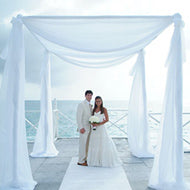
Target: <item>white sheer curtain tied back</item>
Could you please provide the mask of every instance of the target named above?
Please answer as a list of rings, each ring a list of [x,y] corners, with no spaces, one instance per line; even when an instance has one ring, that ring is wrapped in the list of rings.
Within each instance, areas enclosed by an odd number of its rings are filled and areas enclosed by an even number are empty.
[[[25,128],[24,94],[25,72],[25,51],[22,25],[26,27],[45,49],[44,62],[41,69],[41,112],[39,125],[35,143],[31,156],[38,157],[49,157],[56,156],[58,152],[55,147],[53,136],[51,93],[51,83],[49,54],[54,54],[63,60],[63,64],[68,63],[83,67],[96,68],[110,67],[124,62],[136,53],[140,53],[133,71],[133,83],[129,106],[129,143],[132,154],[138,157],[152,157],[152,148],[148,139],[147,108],[145,77],[145,67],[143,49],[168,27],[174,23],[175,28],[171,44],[167,67],[168,72],[161,124],[161,137],[156,151],[153,168],[149,182],[149,186],[156,189],[167,190],[183,190],[187,189],[183,179],[183,161],[182,126],[182,59],[183,51],[181,40],[181,29],[182,23],[180,14],[176,14],[172,16],[25,16],[19,15],[11,21],[13,25],[8,44],[0,56],[2,58],[6,60],[0,94],[0,190],[18,190],[22,189],[33,190],[36,184],[32,177],[28,155]]]

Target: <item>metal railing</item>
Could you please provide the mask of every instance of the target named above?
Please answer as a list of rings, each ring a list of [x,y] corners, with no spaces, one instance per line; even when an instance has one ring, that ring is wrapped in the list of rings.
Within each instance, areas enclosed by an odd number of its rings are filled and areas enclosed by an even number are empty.
[[[108,131],[118,131],[121,133],[116,137],[120,136],[126,138],[127,138],[127,124],[128,110],[126,109],[108,109],[109,115],[109,122],[107,127]],[[60,132],[60,126],[65,128],[66,126],[71,129],[72,127],[73,132],[78,138],[78,133],[76,130],[77,126],[76,121],[66,114],[57,109],[57,103],[56,98],[53,103],[53,123],[54,137],[55,139],[60,138],[64,138],[59,134]],[[25,120],[27,125],[29,126],[27,129],[28,134],[34,133],[33,134],[34,137],[35,135],[37,130],[38,122],[40,115],[40,110],[30,110],[26,111],[26,116]],[[155,128],[159,129],[161,113],[155,112],[151,112],[151,110],[148,114],[148,119],[150,128]],[[187,117],[187,119],[183,124],[183,128],[190,124],[190,113],[186,112],[184,114],[183,112],[183,120],[185,120],[184,118]],[[186,136],[184,134],[183,138],[184,142],[188,145],[188,151],[185,152],[189,152],[190,138],[190,129],[189,129]],[[30,120],[33,120],[27,117],[28,114],[38,114],[38,117],[36,117],[36,122],[34,123]],[[29,142],[31,140],[28,135]],[[114,127],[114,130],[111,130],[112,127]],[[74,137],[73,134],[71,134],[71,137]],[[121,113],[119,117],[118,118],[119,113]],[[119,123],[123,121],[125,122],[123,123]],[[66,133],[66,131],[63,132]],[[185,137],[188,136],[188,138]]]
[[[58,123],[68,121],[70,125],[70,127],[76,128],[77,125],[76,122],[67,115],[57,109],[54,109],[53,112],[53,119],[54,133],[54,137],[56,138],[60,138],[59,134],[58,133]],[[128,127],[122,128],[121,128],[120,124],[117,124],[121,121],[124,120],[127,122],[128,110],[126,109],[108,109],[108,112],[120,112],[125,113],[118,118],[114,121],[112,118],[112,114],[108,114],[110,115],[109,124],[107,128],[109,129],[109,128],[113,127],[118,130],[125,136],[122,137],[127,137],[127,132],[126,128]],[[159,119],[156,117],[161,116],[161,113],[157,113],[149,112],[148,114],[149,118],[149,122],[152,122],[152,125],[159,125],[160,123]],[[37,121],[34,125],[32,122],[29,118],[26,117],[25,120],[27,124],[27,125],[31,126],[31,130],[37,130],[38,123]],[[26,111],[26,113],[38,113],[39,115],[40,110],[29,110],[31,111]],[[182,126],[185,127],[189,124],[190,124],[190,119],[189,118]],[[189,116],[188,119],[189,117],[190,118],[190,114],[190,113],[185,112],[187,113],[183,113],[183,117],[185,116]],[[190,145],[190,141],[185,138],[183,138],[184,141]],[[127,123],[125,123],[125,127],[127,124]],[[30,132],[31,131],[27,132],[30,133]]]

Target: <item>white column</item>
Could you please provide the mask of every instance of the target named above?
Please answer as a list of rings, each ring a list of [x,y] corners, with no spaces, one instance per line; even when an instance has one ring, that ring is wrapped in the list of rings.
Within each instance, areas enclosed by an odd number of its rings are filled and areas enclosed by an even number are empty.
[[[145,75],[144,54],[145,53],[141,50],[139,53],[136,63],[133,68],[131,75],[134,77],[131,92],[129,103],[128,124],[128,139],[130,150],[133,155],[137,157],[153,157],[152,151],[153,153],[153,151],[148,138],[149,138],[149,130],[147,118],[147,100],[146,96]]]
[[[24,44],[23,29],[22,18],[18,16],[12,19],[12,28],[8,46],[7,47],[6,59],[1,89],[0,94],[0,189],[13,190],[11,189],[17,190],[24,189],[33,190],[36,184],[32,176],[28,154],[26,138],[25,117],[24,87],[25,83],[25,53]]]
[[[167,80],[164,99],[162,117],[161,116],[160,134],[160,138],[158,144],[153,166],[151,174],[149,181],[149,186],[156,189],[171,190],[183,190],[188,188],[185,186],[183,172],[183,142],[182,119],[182,69],[183,57],[181,35],[181,28],[182,24],[181,17],[178,13],[174,17],[174,24],[175,28],[171,42],[170,50],[167,62],[168,71],[167,76]]]
[[[44,61],[42,65],[41,72],[41,107],[41,111],[38,129],[34,144],[33,151],[30,155],[33,157],[53,157],[57,156],[58,152],[54,144],[53,126],[52,111],[51,90],[51,78],[50,59],[49,52],[45,49],[44,56]]]
[[[55,141],[58,137],[58,114],[59,112],[57,108],[57,102],[56,98],[54,98],[53,103],[53,134]]]

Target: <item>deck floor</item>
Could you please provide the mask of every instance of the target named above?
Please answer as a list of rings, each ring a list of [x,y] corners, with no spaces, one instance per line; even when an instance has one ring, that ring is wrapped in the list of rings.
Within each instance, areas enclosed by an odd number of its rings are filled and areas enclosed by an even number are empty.
[[[68,166],[72,157],[76,157],[78,154],[78,141],[77,137],[72,139],[58,139],[55,143],[56,147],[59,152],[58,156],[54,158],[30,158],[31,166],[34,179],[38,183],[35,188],[35,190],[58,190],[60,186]],[[113,139],[117,147],[119,155],[123,162],[123,167],[125,171],[128,178],[130,184],[133,190],[148,190],[147,185],[153,162],[153,159],[140,159],[133,156],[130,153],[127,141],[125,138],[116,138],[118,139]],[[186,182],[190,181],[190,153],[184,153],[184,174]],[[28,143],[29,154],[32,151],[33,143]]]

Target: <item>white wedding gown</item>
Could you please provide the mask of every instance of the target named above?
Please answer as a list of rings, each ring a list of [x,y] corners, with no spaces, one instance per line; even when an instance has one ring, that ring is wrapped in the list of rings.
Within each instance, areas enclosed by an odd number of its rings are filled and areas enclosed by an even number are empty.
[[[115,167],[121,165],[121,161],[119,157],[118,156],[116,148],[114,143],[108,133],[105,127],[105,125],[99,125],[101,126],[97,126],[96,130],[92,130],[91,133],[89,143],[88,154],[87,163],[88,161],[88,166],[92,166],[109,167]],[[103,113],[102,115],[101,112],[96,113],[95,111],[94,115],[100,118],[100,122],[102,122],[105,117]]]

